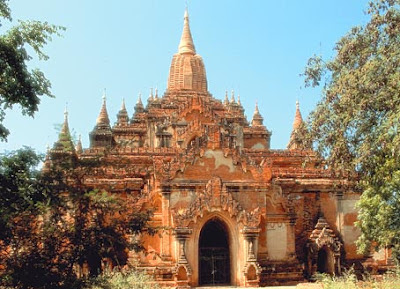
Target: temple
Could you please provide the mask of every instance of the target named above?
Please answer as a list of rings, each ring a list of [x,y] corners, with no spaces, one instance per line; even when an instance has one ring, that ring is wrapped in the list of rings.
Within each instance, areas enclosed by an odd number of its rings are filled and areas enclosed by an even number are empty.
[[[139,253],[129,252],[128,262],[152,275],[163,286],[187,288],[205,285],[228,285],[244,287],[296,283],[311,277],[316,272],[339,274],[344,266],[362,259],[356,252],[355,241],[359,234],[354,225],[357,214],[354,204],[359,198],[359,194],[351,190],[347,180],[338,176],[321,163],[314,152],[303,143],[301,137],[302,119],[298,102],[288,147],[281,150],[270,149],[271,132],[267,128],[256,104],[251,122],[247,121],[239,96],[233,92],[217,99],[208,91],[206,71],[202,57],[196,51],[186,10],[184,15],[183,30],[177,53],[172,58],[166,91],[160,97],[157,90],[151,91],[145,107],[140,96],[131,115],[123,102],[115,124],[110,124],[105,97],[95,125],[90,134],[90,148],[83,148],[80,139],[74,148],[69,131],[67,113],[59,139],[49,151],[45,166],[51,166],[66,158],[79,165],[79,160],[102,158],[103,168],[85,176],[85,184],[115,194],[131,194],[140,197],[140,205],[156,209],[152,223],[165,229],[163,233],[152,236],[142,235],[145,250]]]

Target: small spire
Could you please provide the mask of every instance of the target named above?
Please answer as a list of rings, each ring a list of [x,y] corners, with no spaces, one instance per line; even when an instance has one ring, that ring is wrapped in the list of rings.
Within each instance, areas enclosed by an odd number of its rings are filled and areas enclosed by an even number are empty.
[[[256,101],[254,113],[253,115],[260,115],[258,105],[258,101]]]
[[[192,37],[189,24],[189,17],[187,8],[185,9],[184,18],[184,23],[183,30],[180,42],[178,49],[178,52],[181,54],[187,53],[192,54],[196,54],[195,48]]]
[[[68,113],[67,104],[64,111],[64,121],[61,131],[60,135],[62,134],[66,135],[64,134],[69,134],[68,116]]]
[[[293,131],[298,129],[302,123],[303,121],[299,106],[299,102],[297,99],[296,104],[296,108],[295,117],[293,123]]]
[[[148,98],[148,100],[153,101],[153,88],[150,88],[150,94]]]
[[[142,103],[141,97],[141,93],[139,93],[138,98],[138,99],[134,108],[135,112],[133,117],[135,117],[135,114],[138,113],[142,113],[144,111],[144,107]],[[151,91],[151,95],[150,98],[149,96],[149,101],[151,96],[151,98],[152,98],[152,93]]]
[[[138,94],[138,99],[136,103],[138,105],[143,105],[142,102],[141,97],[141,93]]]
[[[238,93],[237,98],[237,104],[241,106],[240,96]]]
[[[234,94],[234,90],[232,90],[231,93],[231,101],[230,101],[233,105],[236,101],[235,100]]]
[[[225,94],[224,105],[228,105],[229,103],[228,95],[228,91],[226,90]]]
[[[156,86],[155,91],[155,95],[154,97],[157,101],[158,97],[158,90]]]
[[[126,109],[125,102],[125,101],[123,98],[121,108],[117,115],[117,124],[120,126],[125,126],[127,125],[129,120],[128,113]]]
[[[290,150],[301,149],[305,147],[302,143],[302,135],[300,135],[299,130],[303,122],[303,120],[301,114],[299,105],[299,101],[297,99],[296,104],[296,110],[291,133],[289,143],[286,147]]]
[[[67,109],[65,109],[64,114],[64,122],[62,126],[61,130],[59,134],[58,141],[56,141],[53,147],[53,150],[50,150],[51,153],[54,150],[68,152],[72,152],[74,151],[74,147],[71,136],[69,128],[68,119],[68,113]]]
[[[98,124],[96,125],[102,124],[109,125],[110,123],[107,111],[106,104],[106,92],[104,88],[104,93],[102,99],[103,99],[103,103],[98,117],[96,123]]]
[[[122,111],[125,110],[126,112],[125,100],[123,97],[121,108],[120,110]]]
[[[255,109],[254,112],[252,122],[252,126],[262,126],[263,124],[263,118],[260,113],[259,110],[258,106],[258,102],[256,101]]]
[[[79,137],[77,142],[76,147],[75,149],[78,154],[81,154],[83,151],[81,139],[81,135],[79,133]]]

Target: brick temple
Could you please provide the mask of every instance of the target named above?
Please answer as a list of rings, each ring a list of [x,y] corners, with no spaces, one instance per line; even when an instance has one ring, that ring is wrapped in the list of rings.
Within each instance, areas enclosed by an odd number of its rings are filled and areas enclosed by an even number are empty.
[[[172,57],[167,88],[163,95],[159,95],[157,90],[151,93],[145,107],[139,97],[131,117],[123,103],[114,126],[110,124],[105,97],[94,128],[90,134],[90,147],[83,149],[80,141],[71,150],[67,116],[60,137],[49,153],[46,165],[56,162],[60,154],[70,154],[79,159],[103,158],[104,166],[101,174],[93,173],[85,177],[85,184],[116,194],[133,194],[140,197],[140,204],[156,209],[151,224],[164,227],[162,234],[153,236],[142,235],[145,250],[139,253],[129,252],[128,262],[152,275],[163,286],[185,288],[206,285],[230,285],[243,287],[293,283],[306,280],[316,272],[339,274],[345,264],[350,264],[362,258],[356,251],[355,241],[359,233],[354,226],[357,214],[354,206],[360,195],[349,190],[346,179],[340,178],[320,164],[315,153],[301,145],[297,132],[303,121],[297,102],[292,131],[287,149],[270,149],[271,133],[263,123],[263,118],[256,104],[251,122],[247,121],[239,96],[233,93],[217,99],[208,91],[206,72],[202,57],[196,52],[189,25],[189,15],[185,11],[183,30],[177,53]]]

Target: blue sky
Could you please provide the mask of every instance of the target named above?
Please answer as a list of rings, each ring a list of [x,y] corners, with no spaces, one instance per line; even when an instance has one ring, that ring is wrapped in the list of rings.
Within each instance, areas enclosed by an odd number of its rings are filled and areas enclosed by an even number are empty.
[[[30,146],[43,153],[48,143],[51,147],[57,139],[57,125],[62,123],[64,109],[68,102],[70,129],[77,135],[81,134],[84,148],[89,146],[89,133],[93,128],[100,109],[103,89],[107,88],[107,105],[110,118],[113,124],[124,97],[130,116],[139,93],[146,99],[151,87],[157,87],[161,95],[165,91],[171,59],[178,46],[182,29],[185,0],[102,1],[98,0],[34,0],[10,0],[13,19],[35,19],[67,27],[62,38],[55,37],[46,48],[50,58],[47,62],[32,60],[29,66],[41,68],[52,83],[52,91],[56,98],[44,97],[34,118],[21,116],[18,106],[7,113],[5,125],[12,131],[7,143],[0,143],[0,151],[16,149],[24,145]],[[299,100],[304,119],[319,100],[320,90],[305,88],[301,76],[308,59],[314,54],[321,54],[326,58],[332,56],[335,43],[352,27],[366,22],[368,17],[364,15],[368,0],[301,0],[249,1],[227,0],[190,0],[188,4],[191,29],[197,52],[203,57],[207,73],[209,91],[215,98],[223,99],[226,90],[239,93],[249,121],[253,113],[256,100],[266,126],[272,132],[271,147],[275,149],[285,149],[290,135],[295,109],[295,101]],[[0,34],[5,31],[7,24],[0,28]]]

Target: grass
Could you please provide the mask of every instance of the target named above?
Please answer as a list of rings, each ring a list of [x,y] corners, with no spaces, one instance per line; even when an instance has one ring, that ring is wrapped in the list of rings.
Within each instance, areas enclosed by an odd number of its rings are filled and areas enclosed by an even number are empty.
[[[388,272],[379,278],[374,277],[366,275],[362,280],[359,280],[355,274],[352,268],[341,276],[332,276],[325,274],[318,274],[315,276],[318,283],[322,284],[324,289],[389,289],[400,289],[400,268],[395,271]]]

